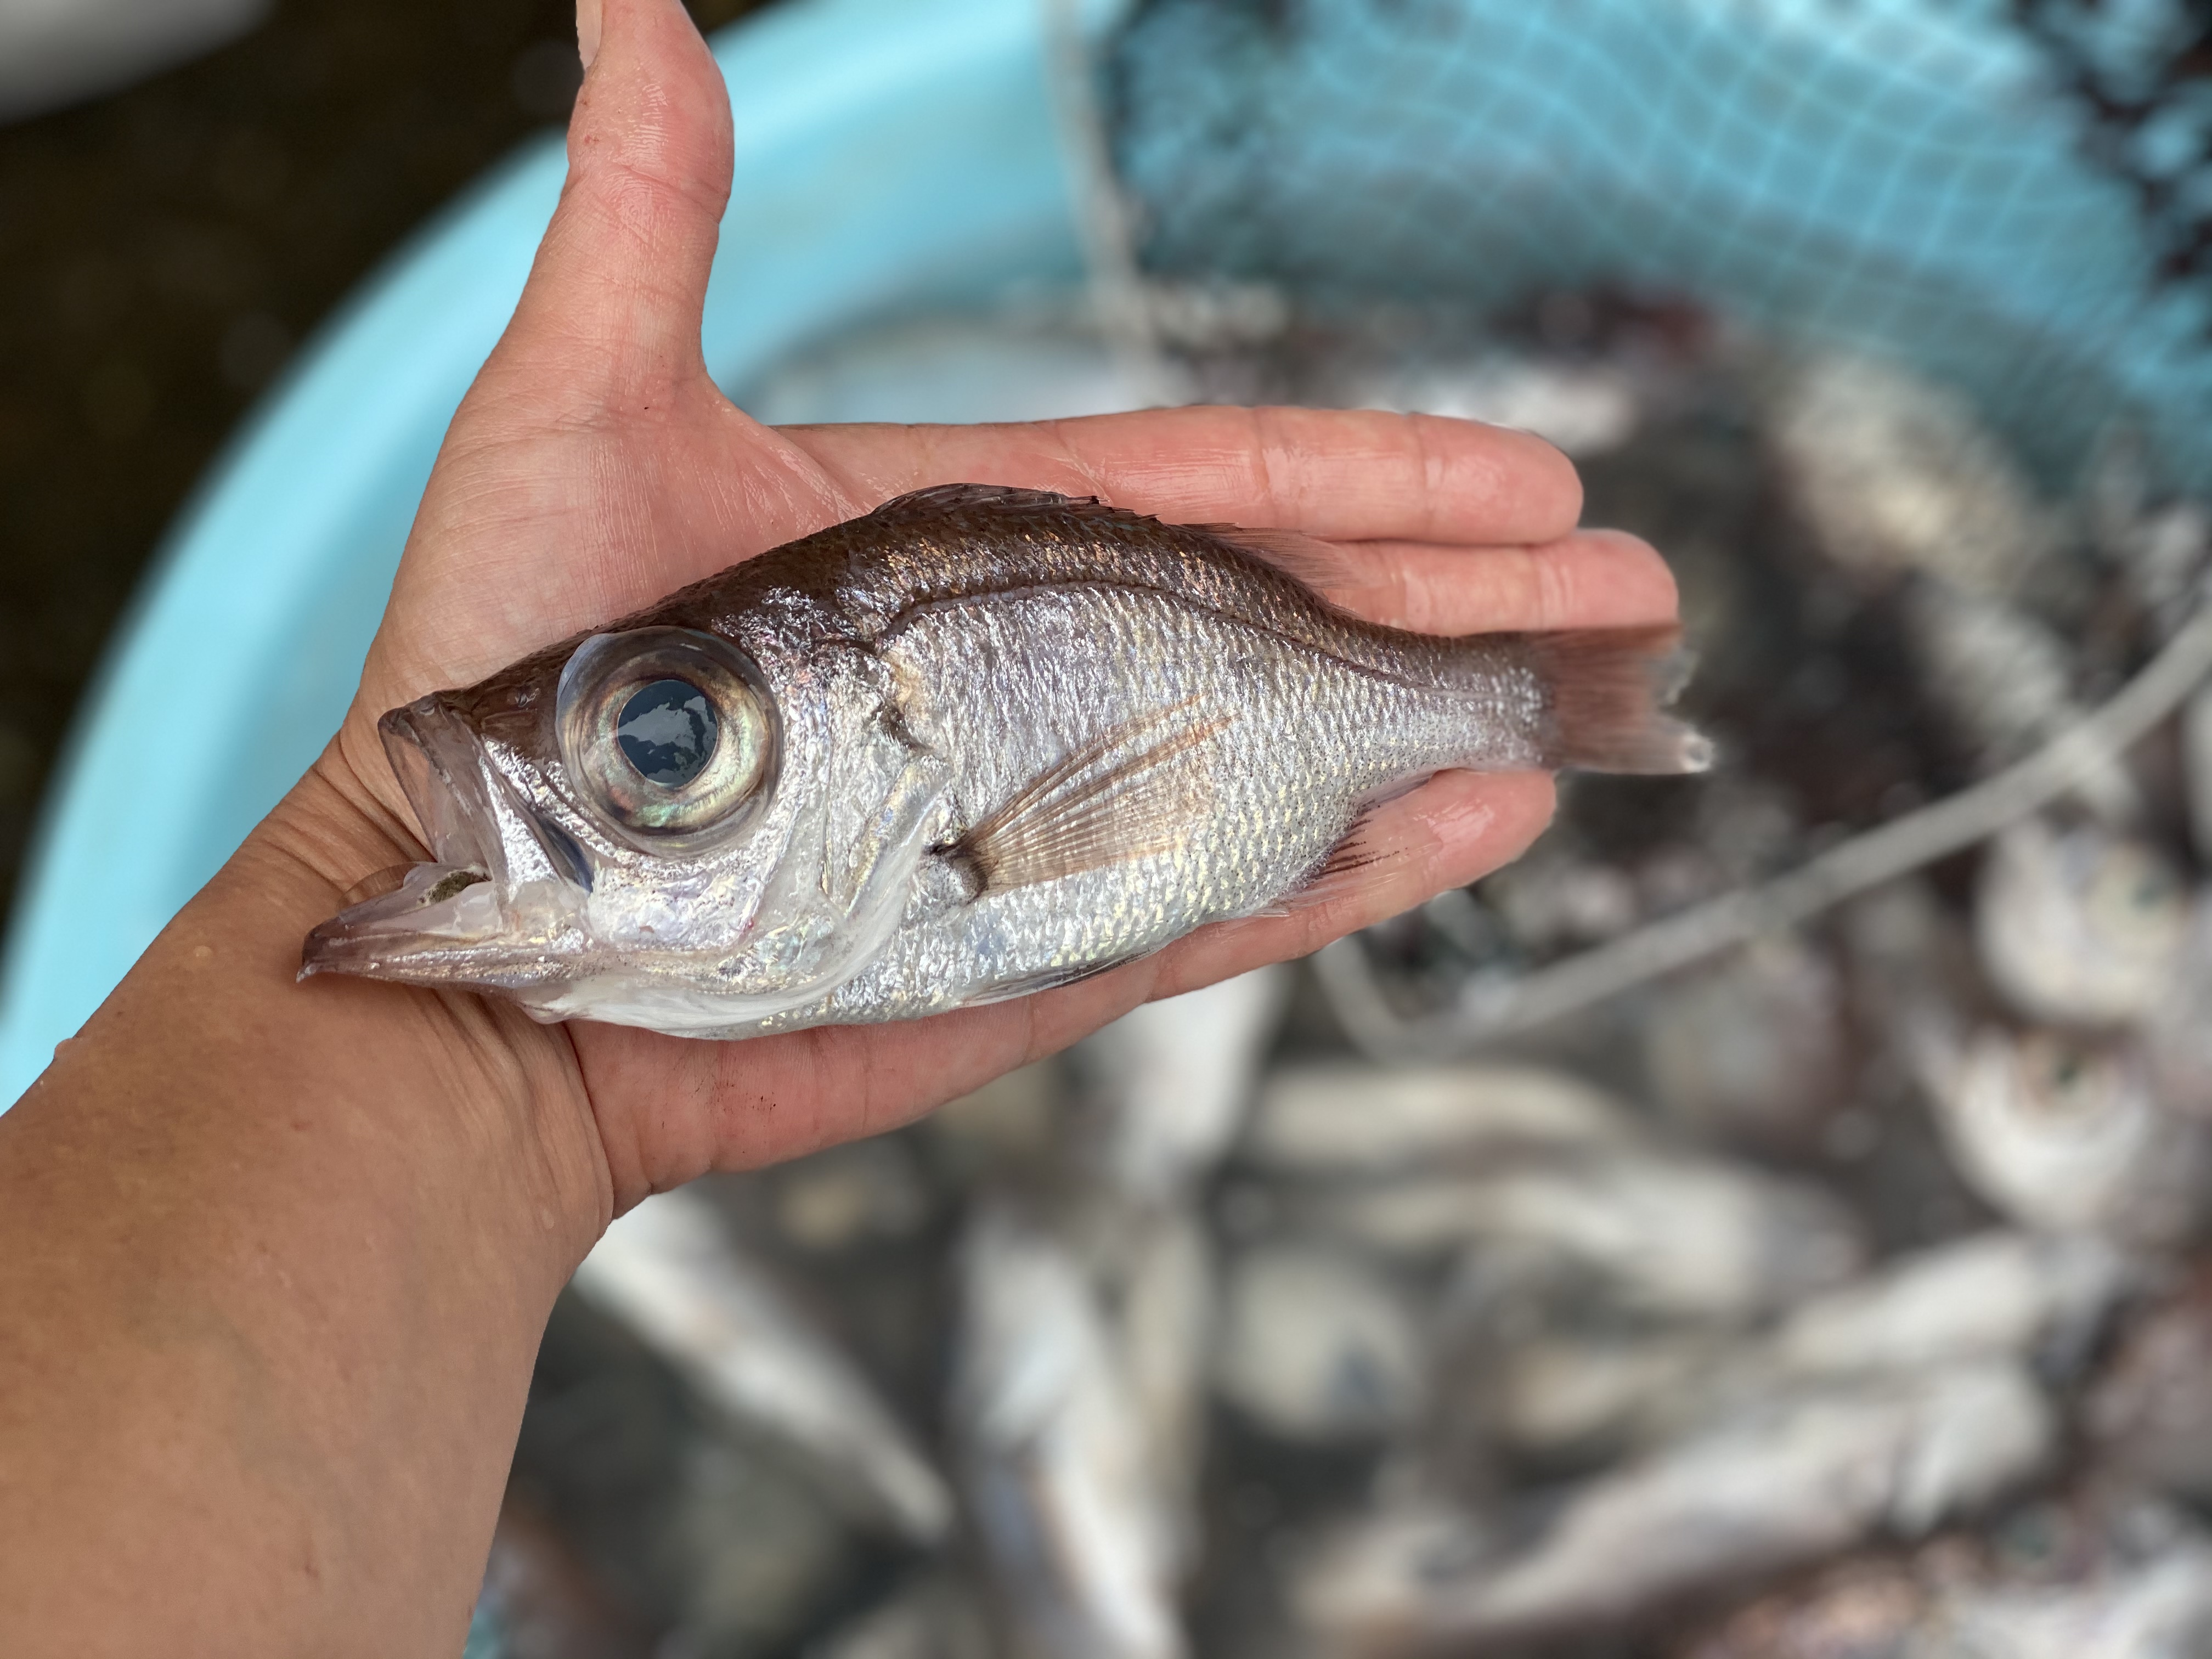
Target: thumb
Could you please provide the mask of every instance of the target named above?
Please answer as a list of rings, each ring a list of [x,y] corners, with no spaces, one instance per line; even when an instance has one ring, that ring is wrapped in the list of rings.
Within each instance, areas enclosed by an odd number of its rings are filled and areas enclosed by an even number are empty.
[[[731,183],[731,114],[720,70],[679,0],[580,0],[577,28],[587,70],[568,131],[568,176],[514,317],[489,368],[503,391],[526,393],[534,413],[562,422],[651,400],[664,389],[704,375],[700,329],[706,286]]]

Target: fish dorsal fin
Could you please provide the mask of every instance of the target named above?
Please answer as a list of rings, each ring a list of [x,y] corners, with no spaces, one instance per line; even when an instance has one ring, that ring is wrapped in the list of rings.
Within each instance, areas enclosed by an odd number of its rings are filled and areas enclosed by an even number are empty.
[[[1108,504],[1096,496],[1071,496],[1049,491],[964,482],[934,486],[898,495],[874,510],[868,517],[886,523],[921,523],[967,515],[1012,518],[1035,516],[1073,520],[1139,532],[1150,528],[1197,535],[1237,548],[1313,589],[1341,590],[1365,585],[1355,557],[1342,548],[1296,531],[1249,528],[1221,523],[1165,525],[1156,517]]]
[[[1154,522],[1133,513],[1109,507],[1095,497],[1075,497],[1045,490],[973,483],[952,483],[923,488],[889,499],[866,516],[879,521],[898,523],[925,521],[969,513],[1013,515],[1045,514],[1082,517],[1119,518],[1133,524]]]
[[[945,850],[969,870],[980,895],[1031,885],[1175,849],[1186,843],[1214,798],[1212,775],[1199,751],[1231,723],[1234,716],[1194,717],[1191,700],[1117,726],[1046,769]]]
[[[1367,586],[1367,579],[1354,556],[1341,547],[1296,531],[1250,529],[1230,525],[1210,524],[1188,526],[1255,556],[1305,586],[1318,591],[1346,591]]]

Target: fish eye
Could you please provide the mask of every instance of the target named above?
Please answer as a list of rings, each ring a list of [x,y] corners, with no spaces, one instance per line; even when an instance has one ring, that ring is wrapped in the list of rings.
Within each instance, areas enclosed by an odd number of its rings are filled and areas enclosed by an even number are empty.
[[[720,833],[745,820],[748,807],[771,783],[779,739],[773,701],[756,664],[730,642],[697,630],[658,627],[593,636],[578,647],[562,670],[555,718],[562,759],[585,801],[630,839],[662,848]]]
[[[719,721],[707,693],[684,679],[665,678],[653,681],[629,696],[617,715],[615,737],[623,756],[644,781],[663,788],[676,789],[691,782],[711,760],[719,736]]]

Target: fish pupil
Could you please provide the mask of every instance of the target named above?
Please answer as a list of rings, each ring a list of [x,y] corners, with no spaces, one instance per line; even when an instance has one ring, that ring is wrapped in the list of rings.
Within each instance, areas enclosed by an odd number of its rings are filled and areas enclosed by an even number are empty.
[[[719,734],[719,721],[707,693],[685,680],[666,678],[649,683],[635,691],[623,704],[617,722],[615,737],[626,761],[645,781],[665,788],[679,788],[697,778],[714,754]]]

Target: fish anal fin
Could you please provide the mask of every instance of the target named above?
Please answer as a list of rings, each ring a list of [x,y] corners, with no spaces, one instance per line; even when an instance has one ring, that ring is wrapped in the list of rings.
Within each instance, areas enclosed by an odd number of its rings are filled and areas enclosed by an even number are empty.
[[[1079,983],[1113,972],[1151,953],[1147,951],[1116,957],[1099,962],[1054,968],[1035,974],[1001,981],[963,1000],[963,1006],[985,1006]]]
[[[1378,871],[1401,861],[1408,855],[1404,848],[1382,844],[1372,833],[1374,812],[1382,803],[1370,803],[1330,851],[1300,884],[1258,915],[1278,916],[1298,915],[1328,908],[1372,880]]]
[[[1176,716],[1189,712],[1187,703],[1118,726],[1048,768],[945,850],[967,868],[980,895],[1031,885],[1175,849],[1183,845],[1213,800],[1212,777],[1197,752],[1232,722],[1231,714],[1176,722]]]

